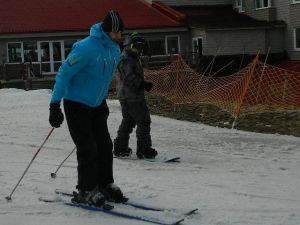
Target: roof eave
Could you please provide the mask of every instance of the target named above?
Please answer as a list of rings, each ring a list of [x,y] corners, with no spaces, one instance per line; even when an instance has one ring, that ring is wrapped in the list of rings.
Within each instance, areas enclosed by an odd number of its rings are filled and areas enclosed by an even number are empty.
[[[24,38],[45,37],[54,37],[75,36],[85,36],[89,34],[89,30],[81,31],[60,31],[34,32],[4,33],[0,33],[0,39],[17,38]],[[188,27],[159,27],[157,28],[131,28],[124,31],[124,34],[133,33],[131,32],[137,31],[141,33],[154,33],[159,32],[157,33],[166,32],[183,32],[188,31]]]
[[[262,30],[276,28],[285,28],[285,26],[281,26],[277,25],[279,26],[265,25],[267,26],[256,26],[240,27],[235,27],[219,28],[210,28],[208,27],[204,28],[204,29],[212,31],[218,31],[235,30]]]

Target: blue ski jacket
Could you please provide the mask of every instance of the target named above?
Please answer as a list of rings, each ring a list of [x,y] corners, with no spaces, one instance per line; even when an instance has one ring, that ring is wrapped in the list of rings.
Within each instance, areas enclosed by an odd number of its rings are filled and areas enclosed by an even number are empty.
[[[62,98],[73,101],[82,103],[91,107],[98,107],[106,97],[108,92],[109,86],[116,68],[120,59],[120,50],[119,45],[112,40],[107,33],[102,30],[101,23],[99,23],[92,26],[90,30],[90,35],[84,39],[74,44],[72,49],[67,58],[61,66],[56,77],[51,100],[51,103],[60,103]]]

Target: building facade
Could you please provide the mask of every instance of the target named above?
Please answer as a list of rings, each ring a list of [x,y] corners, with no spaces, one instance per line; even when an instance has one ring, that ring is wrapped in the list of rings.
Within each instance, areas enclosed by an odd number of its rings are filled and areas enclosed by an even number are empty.
[[[61,2],[57,1],[45,0],[42,5],[39,0],[31,0],[26,3],[0,0],[0,79],[3,79],[3,73],[9,74],[12,67],[11,75],[20,70],[17,65],[30,64],[34,75],[39,76],[46,76],[56,74],[61,64],[66,58],[75,42],[89,35],[89,27],[94,23],[101,21],[108,10],[112,8],[119,11],[124,19],[126,27],[125,35],[137,30],[148,42],[148,47],[145,53],[153,61],[160,61],[164,57],[180,53],[190,58],[189,62],[196,64],[198,59],[204,56],[212,56],[254,55],[259,51],[262,55],[287,53],[291,60],[300,60],[300,0],[162,0],[158,2],[150,0],[143,1],[137,0],[124,1],[118,0],[111,2],[109,0],[93,1],[74,0]]]
[[[236,11],[230,3],[229,5],[200,5],[196,6],[178,5],[171,7],[185,15],[190,31],[191,38],[190,43],[190,50],[196,54],[198,58],[204,56],[227,56],[229,57],[235,55],[256,55],[259,51],[261,55],[274,54],[283,54],[285,50],[284,47],[284,32],[286,25],[283,21],[269,21],[259,20],[237,11]]]
[[[234,0],[233,4],[237,11],[248,15],[259,20],[263,20],[272,22],[275,21],[284,21],[286,24],[286,28],[283,32],[283,42],[284,48],[287,52],[289,56],[292,60],[300,60],[300,0],[244,0]],[[270,34],[270,38],[276,39],[278,36],[278,42],[282,39],[281,35],[276,35],[272,37]]]
[[[271,53],[277,53],[285,51],[291,60],[300,60],[300,0],[200,0],[196,1],[190,0],[160,0],[164,3],[184,13],[181,8],[191,5],[194,6],[219,6],[224,7],[231,5],[238,14],[246,15],[258,21],[255,23],[240,23],[240,26],[231,27],[229,23],[225,26],[217,28],[212,28],[210,24],[199,24],[195,26],[193,22],[190,24],[191,32],[192,44],[191,48],[195,49],[198,45],[204,55],[209,54],[214,54],[216,48],[220,54],[229,54],[244,53],[251,54],[259,50],[262,54]],[[227,23],[226,18],[223,22],[219,20],[220,24]],[[203,19],[203,17],[198,17],[198,20]],[[192,19],[197,21],[197,17]],[[219,46],[222,45],[223,51]],[[213,15],[217,17],[221,15]],[[260,25],[265,24],[264,27]],[[224,42],[224,44],[219,43]]]
[[[125,28],[124,37],[134,31],[138,32],[147,39],[149,48],[147,54],[152,58],[180,53],[189,36],[188,30],[185,25],[160,12],[160,10],[154,7],[149,3],[138,0],[125,1],[121,0],[115,1],[111,3],[109,0],[95,1],[73,0],[64,2],[47,0],[43,1],[43,5],[39,0],[31,0],[26,3],[0,0],[0,68],[0,76],[3,80],[3,74],[17,73],[21,70],[22,64],[30,64],[32,69],[33,76],[50,76],[56,74],[60,66],[67,56],[75,42],[89,35],[90,26],[101,21],[101,20],[110,9],[114,9],[120,12],[125,24]]]

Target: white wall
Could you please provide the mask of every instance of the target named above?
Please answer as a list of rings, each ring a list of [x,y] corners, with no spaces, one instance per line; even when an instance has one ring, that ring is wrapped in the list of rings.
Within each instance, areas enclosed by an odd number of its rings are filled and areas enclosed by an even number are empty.
[[[203,37],[203,55],[225,55],[244,54],[242,53],[249,54],[256,54],[260,50],[260,54],[265,54],[266,50],[265,44],[266,40],[265,34],[265,30],[222,30],[216,31],[211,30],[193,29],[192,34],[193,37]]]
[[[271,43],[279,43],[278,49],[282,48],[280,42],[284,43],[284,47],[288,52],[291,59],[296,60],[300,60],[300,51],[295,50],[294,48],[293,29],[296,27],[300,27],[300,3],[294,4],[293,5],[292,0],[272,0],[272,7],[263,9],[255,9],[255,5],[253,0],[245,0],[245,13],[250,16],[257,19],[262,20],[269,20],[269,18],[274,17],[275,20],[279,20],[284,21],[287,25],[286,29],[280,32],[284,32],[284,39],[277,31],[269,35],[268,41]],[[270,12],[275,12],[275,14],[270,17]],[[278,38],[278,40],[275,39]]]

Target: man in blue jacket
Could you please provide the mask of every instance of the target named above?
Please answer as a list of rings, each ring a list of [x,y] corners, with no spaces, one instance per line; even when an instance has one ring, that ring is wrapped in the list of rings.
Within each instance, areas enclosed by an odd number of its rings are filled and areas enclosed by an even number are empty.
[[[118,12],[110,10],[102,22],[92,26],[90,30],[90,35],[84,39],[74,44],[72,50],[58,72],[50,104],[50,112],[49,121],[52,127],[59,128],[65,118],[60,107],[61,100],[63,100],[65,114],[70,134],[77,148],[78,174],[78,183],[77,185],[78,193],[74,196],[73,201],[101,207],[108,200],[119,202],[123,202],[127,200],[123,195],[119,187],[114,184],[113,173],[113,160],[112,149],[113,147],[107,125],[107,119],[109,112],[105,99],[108,93],[109,86],[116,68],[120,59],[120,49],[118,43],[121,39],[124,24]]]

